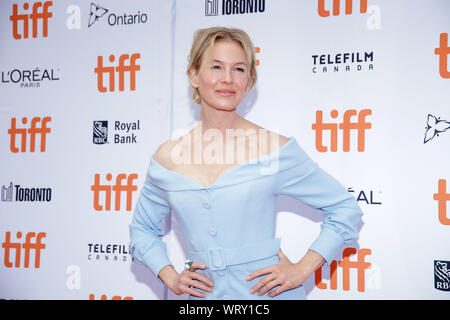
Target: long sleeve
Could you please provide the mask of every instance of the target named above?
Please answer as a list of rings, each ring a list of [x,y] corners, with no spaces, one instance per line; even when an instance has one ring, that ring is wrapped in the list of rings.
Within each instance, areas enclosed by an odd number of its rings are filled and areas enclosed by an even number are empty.
[[[132,221],[129,227],[131,242],[130,247],[130,251],[136,262],[147,266],[154,274],[158,279],[158,274],[164,266],[172,264],[168,257],[166,246],[162,239],[164,231],[161,225],[163,219],[170,213],[171,209],[167,201],[163,191],[151,183],[149,172],[147,172],[145,181],[134,210]]]
[[[321,225],[321,232],[309,248],[318,253],[326,260],[325,264],[329,265],[338,254],[344,245],[349,245],[357,241],[359,237],[358,227],[361,221],[362,212],[357,203],[355,197],[348,192],[337,180],[323,170],[313,161],[309,157],[300,147],[301,154],[299,162],[284,169],[283,167],[276,175],[275,182],[275,194],[278,195],[282,194],[291,196],[316,209],[320,209],[325,218]]]

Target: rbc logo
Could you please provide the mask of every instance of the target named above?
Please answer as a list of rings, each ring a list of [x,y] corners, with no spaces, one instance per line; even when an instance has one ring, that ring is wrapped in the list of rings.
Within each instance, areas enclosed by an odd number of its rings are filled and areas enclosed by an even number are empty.
[[[434,262],[434,266],[435,276],[434,275],[435,283],[435,289],[443,291],[450,291],[450,261],[439,261],[435,260]]]
[[[108,143],[108,121],[94,121],[93,124],[93,143],[96,144],[104,144]]]

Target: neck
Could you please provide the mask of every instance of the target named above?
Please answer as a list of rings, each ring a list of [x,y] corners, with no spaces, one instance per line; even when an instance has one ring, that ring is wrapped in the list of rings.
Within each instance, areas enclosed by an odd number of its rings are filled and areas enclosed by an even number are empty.
[[[223,137],[227,136],[226,135],[226,130],[238,129],[243,127],[243,118],[239,116],[236,112],[236,108],[232,110],[225,110],[215,109],[211,107],[205,106],[207,107],[202,106],[200,114],[200,120],[202,128],[202,136],[208,129],[214,129],[220,131]]]

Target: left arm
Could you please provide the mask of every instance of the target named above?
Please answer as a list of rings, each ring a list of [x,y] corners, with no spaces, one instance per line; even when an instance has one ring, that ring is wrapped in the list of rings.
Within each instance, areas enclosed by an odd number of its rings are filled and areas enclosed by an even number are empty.
[[[269,273],[265,278],[261,279],[259,283],[252,288],[252,293],[261,290],[263,294],[277,285],[281,286],[268,295],[273,296],[291,288],[298,287],[318,268],[323,264],[329,265],[344,245],[349,245],[357,241],[359,236],[358,227],[361,221],[362,212],[354,196],[345,189],[340,182],[323,170],[301,149],[301,162],[288,168],[284,168],[275,175],[275,195],[283,194],[291,196],[316,209],[320,209],[325,218],[321,225],[321,231],[319,235],[311,245],[308,251],[302,259],[294,264],[280,251],[280,263],[257,271],[249,275],[248,280]]]

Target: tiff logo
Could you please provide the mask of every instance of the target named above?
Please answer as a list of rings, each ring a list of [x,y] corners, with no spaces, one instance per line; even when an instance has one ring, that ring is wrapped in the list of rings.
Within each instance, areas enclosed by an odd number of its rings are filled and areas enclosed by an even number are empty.
[[[132,182],[138,178],[138,174],[131,174],[127,175],[122,173],[123,174],[118,174],[113,185],[107,184],[100,184],[100,174],[95,174],[95,178],[94,185],[91,186],[91,190],[93,191],[94,195],[94,209],[97,211],[111,211],[111,196],[113,190],[115,193],[115,201],[114,210],[119,212],[121,205],[121,193],[126,191],[126,211],[131,211],[132,203],[132,193],[137,190],[137,185],[132,184],[134,183]],[[100,193],[104,193],[105,197],[104,206],[100,204]],[[106,181],[110,182],[112,179],[112,174],[108,173],[106,176]],[[121,184],[126,179],[126,185]]]
[[[365,149],[365,130],[371,129],[371,123],[365,121],[366,117],[372,114],[372,109],[366,109],[359,111],[352,109],[344,111],[343,123],[323,123],[323,114],[321,110],[316,111],[316,123],[312,124],[312,129],[316,131],[315,139],[316,149],[320,152],[327,152],[328,148],[323,145],[323,130],[329,130],[331,134],[331,144],[330,148],[332,153],[337,151],[338,133],[338,129],[341,129],[343,133],[343,152],[350,152],[350,134],[351,130],[356,130],[358,141],[357,151],[362,153]],[[337,110],[332,110],[330,114],[333,119],[337,118],[339,114]],[[351,119],[353,116],[357,116],[357,122],[352,122]]]
[[[2,243],[2,247],[4,250],[4,265],[8,268],[12,268],[13,266],[16,268],[20,268],[20,265],[22,249],[24,249],[24,268],[29,268],[30,256],[31,249],[35,251],[35,260],[34,267],[39,269],[40,265],[40,261],[41,251],[45,248],[45,244],[40,241],[47,236],[45,232],[39,232],[36,236],[36,232],[27,232],[25,239],[26,239],[24,243],[18,242],[11,242],[11,232],[7,231],[6,236],[5,242]],[[15,253],[14,266],[10,259],[10,250],[15,248]],[[22,232],[18,231],[16,235],[17,239],[22,239]]]
[[[38,117],[31,118],[31,124],[30,128],[16,128],[16,118],[11,118],[11,126],[8,130],[8,134],[10,135],[10,148],[11,152],[15,153],[22,152],[26,152],[27,136],[27,132],[31,141],[29,142],[30,148],[29,152],[35,152],[36,135],[40,135],[40,151],[45,153],[46,147],[46,134],[50,133],[51,129],[47,127],[47,123],[51,121],[51,117],[47,116],[42,118]],[[20,149],[16,147],[16,136],[20,136],[21,140]],[[21,121],[23,125],[27,125],[28,119],[25,117],[23,117]],[[36,127],[38,123],[41,123],[40,127]]]
[[[323,17],[327,17],[330,15],[330,11],[325,8],[325,0],[318,0],[318,12],[319,16]],[[338,16],[340,13],[340,0],[333,0],[332,13],[334,16]],[[345,14],[348,15],[352,14],[353,6],[353,1],[351,0],[345,0]],[[360,0],[360,13],[366,13],[367,11],[367,0]]]
[[[450,218],[447,217],[447,201],[450,201],[450,194],[446,192],[446,180],[444,179],[439,179],[438,182],[438,192],[433,194],[433,199],[438,201],[438,218],[440,223],[444,225],[450,225]]]
[[[439,73],[442,78],[449,79],[450,77],[450,73],[448,70],[448,56],[450,53],[450,48],[448,45],[448,33],[441,33],[440,36],[440,47],[436,48],[435,49],[435,54],[439,56]]]
[[[350,256],[356,253],[357,250],[354,248],[346,248],[343,252],[343,259],[338,262],[335,259],[330,265],[330,281],[329,285],[331,290],[337,290],[337,266],[341,267],[343,272],[343,290],[348,291],[350,290],[350,269],[356,269],[357,271],[358,282],[357,287],[358,292],[365,292],[365,271],[371,267],[371,263],[364,261],[366,256],[371,254],[371,250],[363,248],[358,251],[357,257],[357,261],[351,261]],[[327,284],[322,281],[322,267],[315,271],[315,282],[316,286],[320,289],[327,289]]]
[[[32,37],[37,39],[38,29],[38,20],[42,20],[42,35],[44,38],[48,36],[48,19],[52,17],[52,13],[48,10],[50,6],[52,6],[52,1],[47,1],[43,2],[39,1],[33,4],[32,10],[32,14],[18,14],[18,5],[13,3],[13,13],[9,18],[12,23],[12,31],[14,39],[22,39],[22,35],[24,39],[29,38],[29,20],[31,20],[32,30]],[[26,12],[29,8],[29,5],[26,1],[23,5],[23,8]],[[23,23],[22,33],[19,32],[19,21]],[[41,12],[39,12],[39,8],[43,8]]]
[[[117,67],[111,66],[103,66],[103,57],[98,55],[97,60],[97,66],[94,70],[97,75],[97,87],[100,92],[105,92],[109,89],[110,93],[115,91],[115,73],[119,74],[118,75],[119,87],[119,91],[124,91],[124,86],[125,72],[129,72],[130,86],[130,90],[133,91],[135,90],[136,82],[136,71],[140,71],[140,66],[136,64],[136,60],[141,58],[139,53],[132,53],[130,58],[130,54],[124,54],[120,55],[119,59],[119,63]],[[109,86],[107,87],[104,86],[103,79],[104,74],[108,75],[109,82]],[[108,59],[111,63],[115,62],[116,57],[111,54]],[[128,64],[124,63],[128,60]]]

